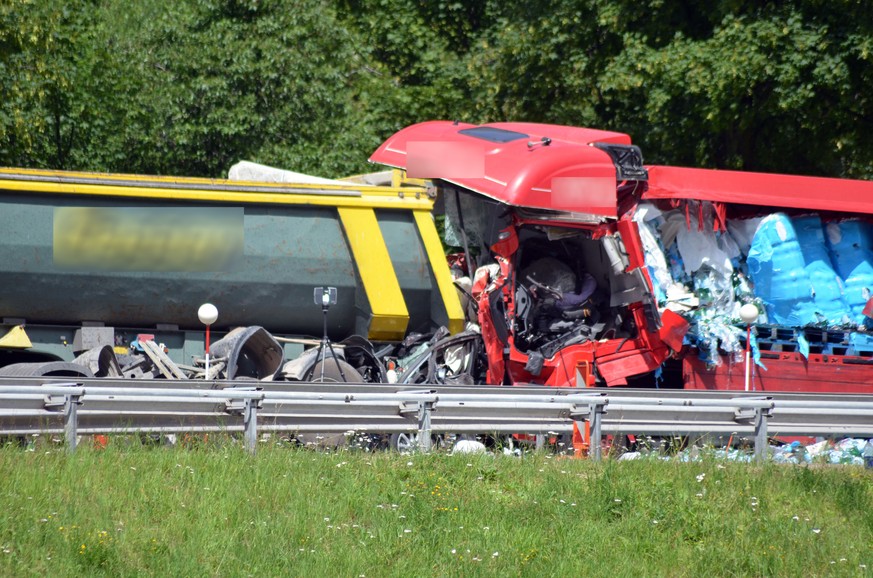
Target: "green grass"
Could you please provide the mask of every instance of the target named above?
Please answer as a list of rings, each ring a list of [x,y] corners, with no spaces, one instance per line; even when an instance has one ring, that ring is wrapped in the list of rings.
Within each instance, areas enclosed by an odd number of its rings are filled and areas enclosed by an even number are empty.
[[[753,466],[712,461],[692,463],[641,461],[596,463],[533,453],[523,457],[371,454],[354,451],[323,453],[262,443],[256,456],[248,456],[237,446],[192,448],[138,447],[116,443],[101,451],[82,445],[74,456],[50,445],[29,452],[16,447],[0,448],[0,576],[403,576],[797,576],[860,575],[873,570],[873,474],[859,467]]]

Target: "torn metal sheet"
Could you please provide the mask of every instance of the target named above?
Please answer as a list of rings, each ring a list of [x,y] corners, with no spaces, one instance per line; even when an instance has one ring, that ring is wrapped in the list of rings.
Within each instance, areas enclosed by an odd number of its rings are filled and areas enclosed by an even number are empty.
[[[235,379],[241,377],[248,377],[260,380],[271,380],[283,363],[283,347],[263,327],[254,326],[234,329],[226,336],[212,345],[211,353],[218,357],[227,357],[226,379]]]
[[[120,377],[122,372],[114,351],[112,347],[106,345],[91,349],[76,357],[72,362],[88,367],[95,377]]]

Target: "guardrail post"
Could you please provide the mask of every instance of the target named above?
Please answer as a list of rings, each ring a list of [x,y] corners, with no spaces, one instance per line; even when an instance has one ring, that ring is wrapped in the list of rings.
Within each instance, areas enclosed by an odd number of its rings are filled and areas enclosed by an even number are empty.
[[[423,452],[428,452],[432,449],[431,428],[431,415],[434,403],[430,401],[425,402],[419,402],[418,409],[418,448]]]
[[[248,453],[254,454],[256,450],[257,434],[257,409],[259,409],[264,398],[264,394],[260,392],[259,397],[229,397],[225,402],[225,412],[232,415],[242,415],[244,427],[244,447]],[[225,391],[233,395],[234,390],[242,392],[249,392],[258,391],[258,387],[241,387],[239,388],[230,388]]]
[[[731,400],[737,403],[734,420],[738,422],[753,422],[755,439],[754,446],[755,462],[761,462],[767,457],[768,445],[768,418],[771,417],[771,413],[774,406],[771,397],[742,397]],[[767,402],[766,405],[759,405],[762,401]]]
[[[252,454],[256,454],[257,432],[257,409],[259,404],[259,400],[252,398],[245,399],[244,414],[244,438],[245,448],[248,453]]]
[[[80,403],[80,399],[78,395],[68,394],[64,396],[64,426],[66,446],[68,453],[74,453],[77,445],[77,428],[78,424],[77,411],[77,407]]]
[[[760,463],[767,457],[768,447],[768,435],[767,431],[768,419],[770,416],[770,408],[756,408],[754,427],[755,435],[755,460]]]
[[[602,436],[602,418],[604,411],[604,404],[592,403],[589,406],[589,429],[590,433],[589,452],[589,456],[594,460],[599,462],[602,458],[601,446]]]

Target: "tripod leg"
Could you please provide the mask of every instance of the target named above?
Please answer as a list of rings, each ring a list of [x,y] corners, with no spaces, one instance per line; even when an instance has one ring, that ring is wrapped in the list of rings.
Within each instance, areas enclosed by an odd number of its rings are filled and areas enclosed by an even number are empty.
[[[324,356],[324,342],[319,344],[318,352],[315,357],[316,361],[305,373],[303,377],[303,381],[310,381],[314,378],[315,368],[318,364],[319,357],[322,359],[322,373],[321,377],[323,382],[324,374],[323,376]]]
[[[332,346],[331,342],[327,339],[327,344],[330,349],[332,355],[338,370],[342,379],[344,383],[347,383],[348,381],[345,375],[338,359]],[[323,371],[325,363],[323,361],[322,366],[322,371]]]
[[[328,333],[327,317],[328,313],[328,307],[323,305],[322,309],[323,313],[323,335],[321,345],[322,351],[321,380],[324,381],[324,371],[326,364],[325,356],[327,352],[324,348],[325,343],[328,346],[343,380],[345,383],[345,377],[339,365],[339,362],[334,351],[329,338]]]
[[[325,344],[329,348],[343,382],[348,382],[339,360],[333,348],[328,335],[327,318],[328,310],[328,306],[322,305],[323,317],[323,336],[319,347],[319,351],[316,357],[316,362],[308,372],[310,380],[314,371],[315,367],[318,363],[319,355],[321,358],[321,381],[324,382],[324,374],[326,363],[326,355]]]

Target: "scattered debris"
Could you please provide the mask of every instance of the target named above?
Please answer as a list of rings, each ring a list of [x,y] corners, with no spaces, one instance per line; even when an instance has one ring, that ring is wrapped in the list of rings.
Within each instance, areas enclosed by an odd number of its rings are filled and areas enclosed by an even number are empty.
[[[452,454],[477,454],[484,453],[488,450],[483,443],[473,440],[462,439],[455,444],[452,450]]]

